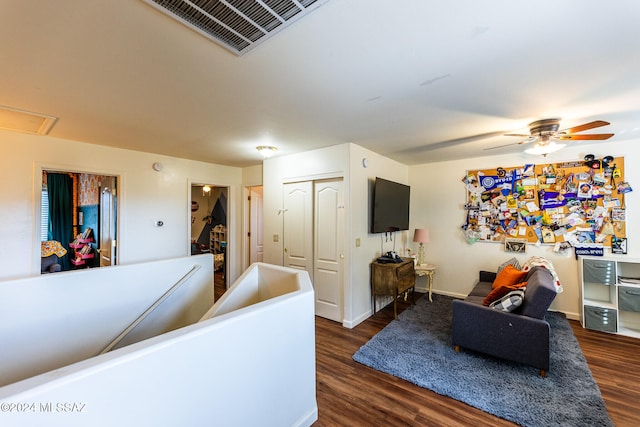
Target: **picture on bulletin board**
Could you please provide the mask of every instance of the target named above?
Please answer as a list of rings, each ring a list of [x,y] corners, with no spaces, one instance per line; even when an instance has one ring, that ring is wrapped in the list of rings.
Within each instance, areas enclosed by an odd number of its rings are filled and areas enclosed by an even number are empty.
[[[626,216],[624,195],[632,189],[630,184],[624,180],[624,158],[605,157],[602,161],[589,154],[584,161],[534,164],[506,168],[500,167],[494,169],[470,170],[463,179],[467,192],[466,220],[463,226],[467,240],[471,243],[477,241],[508,243],[510,250],[521,248],[513,242],[521,241],[526,249],[526,244],[551,244],[562,250],[581,244],[601,244],[608,247],[614,246],[621,253],[620,245],[623,241],[626,250]]]

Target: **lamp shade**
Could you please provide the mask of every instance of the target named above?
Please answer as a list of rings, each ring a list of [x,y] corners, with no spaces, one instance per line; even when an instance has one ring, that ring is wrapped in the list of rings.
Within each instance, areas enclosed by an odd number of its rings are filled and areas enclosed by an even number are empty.
[[[413,241],[415,242],[424,243],[428,243],[429,241],[429,230],[427,229],[415,229]]]

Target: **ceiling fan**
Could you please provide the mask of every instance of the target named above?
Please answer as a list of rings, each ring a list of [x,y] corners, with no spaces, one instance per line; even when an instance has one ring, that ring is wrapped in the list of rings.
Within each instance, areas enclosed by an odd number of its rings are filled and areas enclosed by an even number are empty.
[[[540,154],[545,155],[563,148],[565,144],[559,144],[554,141],[589,140],[605,140],[613,136],[613,133],[593,134],[577,134],[580,132],[608,125],[611,123],[605,121],[599,120],[594,121],[562,130],[558,130],[560,125],[560,119],[553,118],[535,121],[529,124],[530,135],[522,134],[505,134],[505,136],[513,136],[524,137],[528,138],[519,142],[484,149],[489,150],[515,145],[520,145],[535,142],[535,145],[531,148],[524,151],[531,154]]]

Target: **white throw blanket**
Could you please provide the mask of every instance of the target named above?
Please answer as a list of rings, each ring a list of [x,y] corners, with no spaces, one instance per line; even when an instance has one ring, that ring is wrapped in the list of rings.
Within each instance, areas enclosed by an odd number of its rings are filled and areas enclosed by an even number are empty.
[[[536,266],[540,266],[549,270],[552,275],[554,282],[555,288],[557,293],[563,292],[563,288],[556,273],[552,263],[544,257],[532,257],[526,261],[522,267],[522,271],[528,271],[532,268]]]

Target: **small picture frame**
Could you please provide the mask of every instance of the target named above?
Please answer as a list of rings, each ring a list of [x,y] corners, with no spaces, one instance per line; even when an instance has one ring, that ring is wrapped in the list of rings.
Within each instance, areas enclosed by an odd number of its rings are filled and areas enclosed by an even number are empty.
[[[613,237],[612,240],[611,247],[612,253],[617,254],[627,254],[627,238],[619,238]]]
[[[592,187],[589,183],[585,182],[580,182],[578,188],[579,190],[577,196],[579,198],[586,198],[590,199],[592,196]]]
[[[626,219],[626,213],[625,208],[619,207],[613,207],[611,211],[611,219],[614,221],[625,221]]]
[[[504,249],[505,247],[505,252],[520,253],[526,253],[527,239],[517,238],[505,238]]]

